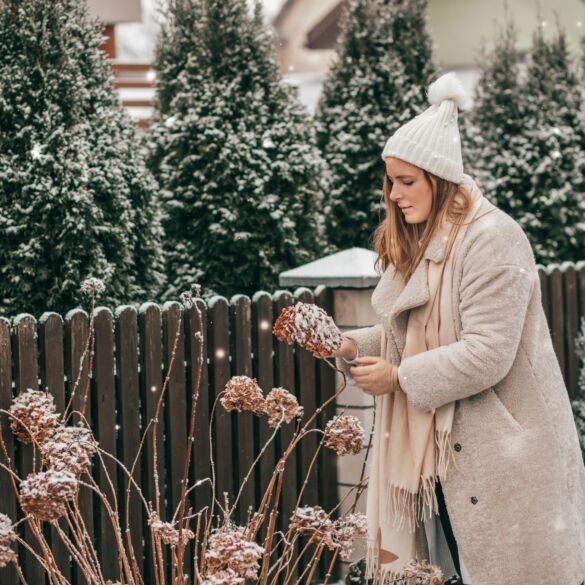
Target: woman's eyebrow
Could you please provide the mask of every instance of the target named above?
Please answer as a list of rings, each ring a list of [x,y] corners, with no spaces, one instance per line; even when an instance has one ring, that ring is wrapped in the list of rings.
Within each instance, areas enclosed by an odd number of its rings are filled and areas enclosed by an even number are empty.
[[[414,176],[410,175],[398,175],[400,176],[395,177],[399,179],[404,178],[414,178]],[[390,179],[392,178],[386,172],[387,177]]]

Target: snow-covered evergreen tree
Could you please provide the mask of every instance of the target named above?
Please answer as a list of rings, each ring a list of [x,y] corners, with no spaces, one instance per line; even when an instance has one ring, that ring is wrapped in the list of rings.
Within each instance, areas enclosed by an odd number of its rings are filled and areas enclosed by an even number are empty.
[[[150,165],[162,188],[167,252],[168,295],[173,295],[197,281],[203,286],[202,297],[220,294],[228,297],[235,293],[251,294],[261,288],[270,290],[278,287],[278,274],[282,271],[315,259],[323,252],[323,229],[319,214],[324,196],[322,182],[323,164],[315,144],[314,131],[308,114],[297,98],[296,89],[282,82],[274,54],[274,36],[263,24],[260,2],[255,2],[254,14],[249,14],[246,0],[178,0],[170,4],[170,16],[157,52],[156,65],[159,72],[158,90],[160,98],[152,139]],[[179,10],[197,11],[197,17],[188,19],[176,17]]]
[[[585,318],[581,318],[581,328],[578,336],[576,340],[576,350],[580,364],[580,370],[578,382],[578,387],[579,391],[577,397],[572,403],[573,412],[580,440],[584,463],[585,463]]]
[[[105,53],[100,50],[102,39],[99,26],[88,17],[86,4],[77,0],[3,0],[0,4],[0,311],[6,315],[27,311],[37,315],[46,310],[65,312],[80,303],[79,285],[89,274],[106,280],[107,288],[102,300],[111,303],[141,301],[154,294],[161,284],[160,223],[157,213],[156,186],[136,152],[133,123],[123,109],[113,88],[113,78]]]
[[[482,72],[475,107],[465,125],[464,160],[490,199],[516,219],[523,227],[531,242],[538,263],[546,264],[556,261],[581,260],[585,246],[585,111],[578,67],[569,53],[564,30],[559,25],[553,39],[545,39],[542,27],[538,26],[535,32],[525,75],[519,81],[514,59],[513,36],[509,26]]]
[[[520,135],[524,121],[520,104],[522,90],[520,82],[520,61],[516,47],[518,33],[513,21],[509,19],[497,34],[491,51],[485,44],[481,47],[478,64],[480,76],[475,86],[474,107],[460,115],[459,124],[462,137],[462,152],[465,171],[475,179],[491,201],[513,215],[518,215],[524,202],[518,196],[520,189],[524,188],[525,162],[515,155],[525,144],[525,138]]]
[[[328,165],[326,224],[329,240],[335,250],[354,246],[369,247],[372,234],[382,217],[384,205],[381,199],[384,168],[380,155],[386,141],[399,127],[428,106],[425,90],[436,74],[432,58],[432,43],[427,28],[427,0],[350,0],[342,18],[341,32],[336,51],[336,60],[325,82],[316,117],[318,144]]]

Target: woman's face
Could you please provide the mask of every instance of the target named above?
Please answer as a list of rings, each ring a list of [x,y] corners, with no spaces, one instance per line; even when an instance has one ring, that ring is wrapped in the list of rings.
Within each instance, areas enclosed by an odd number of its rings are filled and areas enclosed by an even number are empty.
[[[432,206],[432,190],[425,178],[421,168],[394,157],[387,157],[385,161],[386,165],[386,172],[392,183],[390,197],[391,201],[399,207],[398,212],[403,214],[405,221],[413,224],[426,221],[430,214]],[[434,183],[433,176],[430,180]]]

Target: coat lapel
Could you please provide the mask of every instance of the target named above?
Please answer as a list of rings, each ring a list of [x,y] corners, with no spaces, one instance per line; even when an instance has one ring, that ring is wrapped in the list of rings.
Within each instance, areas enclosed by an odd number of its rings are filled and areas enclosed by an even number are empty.
[[[404,285],[400,276],[396,274],[393,266],[389,266],[382,275],[372,294],[371,303],[373,308],[382,322],[390,327],[400,353],[404,347],[408,315],[406,312],[410,309],[425,304],[429,299],[430,295],[428,283],[428,266],[430,261],[439,262],[443,259],[448,235],[443,231],[439,229],[431,239],[423,256],[408,282]]]

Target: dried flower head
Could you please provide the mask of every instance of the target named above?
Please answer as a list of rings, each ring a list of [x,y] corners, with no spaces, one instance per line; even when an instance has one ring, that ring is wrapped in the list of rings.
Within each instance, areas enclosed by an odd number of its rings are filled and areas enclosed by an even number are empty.
[[[231,569],[226,569],[207,576],[202,580],[202,585],[240,585],[244,583],[245,579],[239,576]]]
[[[90,429],[82,426],[67,426],[59,425],[53,429],[49,437],[41,447],[44,465],[50,469],[69,471],[78,477],[85,473],[89,472],[93,455],[98,451],[98,445]]]
[[[149,516],[148,523],[157,537],[160,538],[163,543],[173,546],[177,546],[179,543],[179,530],[171,523],[167,522],[163,522],[155,511],[152,511]],[[185,544],[196,535],[188,528],[183,528],[181,535],[182,542]]]
[[[16,437],[23,443],[31,443],[33,439],[39,442],[43,442],[58,423],[58,417],[54,400],[52,395],[47,392],[35,390],[29,388],[14,399],[9,411],[13,416],[11,422],[11,428]]]
[[[186,309],[190,308],[195,305],[194,297],[200,297],[201,285],[199,284],[192,284],[190,290],[185,291],[180,294],[180,299]]]
[[[254,580],[258,578],[259,560],[264,552],[264,548],[245,536],[245,527],[239,526],[227,525],[213,531],[209,538],[206,556],[206,573],[208,577],[230,569],[240,578]]]
[[[321,308],[314,304],[300,302],[295,305],[283,309],[274,324],[273,333],[279,340],[290,344],[297,343],[303,348],[318,356],[323,355],[327,356],[342,346],[342,334],[330,316]]]
[[[334,521],[332,529],[333,541],[340,549],[340,556],[342,560],[348,560],[353,550],[353,543],[356,538],[367,535],[367,517],[362,513],[350,513]]]
[[[4,567],[8,564],[16,561],[17,557],[16,552],[11,547],[12,543],[16,540],[16,536],[13,524],[10,518],[4,514],[0,513],[0,567]]]
[[[419,561],[413,559],[404,564],[403,569],[403,573],[406,580],[406,585],[443,585],[443,575],[441,570],[438,566],[430,564],[426,559]]]
[[[272,389],[268,394],[265,401],[265,412],[268,417],[268,424],[271,428],[275,428],[279,424],[284,414],[284,421],[287,423],[291,422],[295,417],[302,417],[304,412],[303,406],[299,406],[296,397],[287,390],[280,387]]]
[[[291,518],[289,527],[293,533],[297,533],[305,536],[312,537],[314,543],[323,542],[330,550],[334,548],[333,533],[332,534],[333,523],[324,510],[318,505],[313,506],[306,506],[297,508],[294,512]]]
[[[359,420],[354,415],[338,415],[329,421],[326,426],[324,438],[324,445],[333,450],[339,455],[352,454],[359,454],[363,447],[365,438],[364,431]]]
[[[230,411],[235,409],[239,412],[243,410],[247,411],[251,411],[257,414],[263,413],[265,408],[265,399],[262,392],[255,379],[244,375],[233,376],[225,385],[226,393],[219,399],[225,410]]]
[[[87,294],[91,296],[97,295],[105,291],[105,285],[103,280],[93,277],[91,277],[84,280],[82,284],[80,289],[82,293]]]
[[[74,499],[78,488],[78,481],[72,472],[64,471],[58,471],[51,469],[31,474],[20,484],[20,503],[23,510],[26,514],[31,514],[40,521],[53,521],[66,514],[66,501]]]

